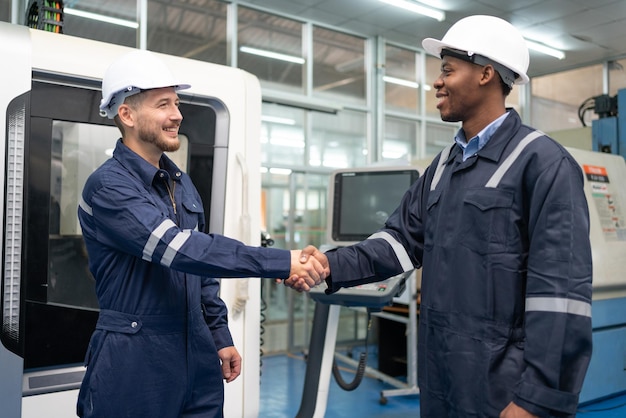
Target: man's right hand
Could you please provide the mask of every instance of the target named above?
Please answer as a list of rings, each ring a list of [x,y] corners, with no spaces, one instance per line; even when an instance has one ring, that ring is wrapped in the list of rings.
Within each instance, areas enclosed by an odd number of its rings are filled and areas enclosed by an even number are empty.
[[[289,278],[283,281],[285,285],[299,291],[308,291],[313,287],[319,285],[327,276],[325,266],[315,257],[310,256],[316,248],[312,246],[306,247],[307,253],[299,250],[291,250],[291,268]]]
[[[328,260],[325,254],[317,249],[315,246],[309,245],[301,251],[298,251],[299,255],[299,263],[306,265],[311,262],[313,262],[315,266],[320,266],[321,270],[318,270],[321,278],[315,285],[319,284],[323,280],[330,275],[330,268]],[[290,274],[290,277],[284,281],[285,286],[290,287],[298,291],[309,291],[312,286],[301,276],[294,274]],[[292,271],[293,269],[293,250],[292,252]]]

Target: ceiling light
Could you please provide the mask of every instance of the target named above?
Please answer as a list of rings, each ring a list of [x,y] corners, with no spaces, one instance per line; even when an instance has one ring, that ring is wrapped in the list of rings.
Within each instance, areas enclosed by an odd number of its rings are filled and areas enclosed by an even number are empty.
[[[528,48],[544,54],[552,56],[561,60],[565,58],[565,54],[563,51],[532,41],[526,39],[527,44]]]
[[[300,57],[288,55],[260,49],[245,46],[241,46],[239,51],[251,54],[284,61],[300,64],[304,64],[305,60]]]
[[[263,122],[274,123],[293,126],[297,123],[294,119],[271,116],[263,115],[262,114],[261,119]]]
[[[437,20],[441,22],[441,21],[445,20],[445,12],[435,9],[424,6],[412,1],[406,0],[379,0],[384,3],[385,3],[429,17]]]
[[[383,76],[383,80],[388,83],[390,83],[404,86],[416,89],[419,88],[419,84],[416,82],[408,80],[393,77],[387,76]]]
[[[65,14],[70,15],[76,16],[99,21],[127,27],[137,29],[139,26],[138,22],[126,20],[103,15],[70,8],[65,7],[63,10]]]
[[[387,76],[383,76],[383,81],[390,83],[404,86],[416,89],[420,87],[419,83],[413,81]],[[431,90],[431,86],[429,85],[423,85],[422,87],[425,91],[429,91]]]
[[[292,171],[291,169],[283,168],[282,168],[273,167],[269,168],[269,173],[273,174],[282,175],[289,175],[293,172]]]

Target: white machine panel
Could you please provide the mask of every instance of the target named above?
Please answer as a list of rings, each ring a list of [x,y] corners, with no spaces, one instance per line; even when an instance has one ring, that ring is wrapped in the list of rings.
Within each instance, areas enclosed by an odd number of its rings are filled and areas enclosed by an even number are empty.
[[[589,206],[590,220],[590,234],[593,257],[593,278],[594,300],[600,299],[613,298],[626,295],[626,277],[624,273],[626,269],[626,164],[623,156],[569,148],[567,149],[579,163],[585,175],[585,192]]]

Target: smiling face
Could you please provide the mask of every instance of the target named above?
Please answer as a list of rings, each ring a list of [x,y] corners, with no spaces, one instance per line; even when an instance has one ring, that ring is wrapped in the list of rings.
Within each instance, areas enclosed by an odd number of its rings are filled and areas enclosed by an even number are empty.
[[[435,81],[433,86],[436,90],[437,106],[443,121],[454,122],[466,122],[472,119],[480,110],[480,106],[482,99],[482,94],[479,90],[483,71],[483,67],[460,59],[445,55],[442,59],[441,72],[439,76]]]
[[[180,142],[178,136],[178,131],[183,117],[179,110],[180,101],[173,87],[169,87],[149,90],[142,92],[141,104],[133,109],[137,112],[136,123],[137,138],[146,144],[151,144],[162,152],[167,151],[169,152],[178,150],[180,146]]]

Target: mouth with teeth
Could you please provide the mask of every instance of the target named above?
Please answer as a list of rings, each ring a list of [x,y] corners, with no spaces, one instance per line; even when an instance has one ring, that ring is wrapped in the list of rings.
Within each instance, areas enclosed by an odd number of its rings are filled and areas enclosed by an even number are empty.
[[[178,136],[178,131],[179,127],[177,126],[173,127],[167,128],[162,129],[170,136]]]

